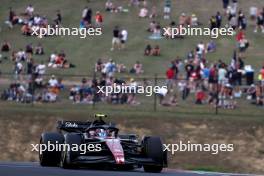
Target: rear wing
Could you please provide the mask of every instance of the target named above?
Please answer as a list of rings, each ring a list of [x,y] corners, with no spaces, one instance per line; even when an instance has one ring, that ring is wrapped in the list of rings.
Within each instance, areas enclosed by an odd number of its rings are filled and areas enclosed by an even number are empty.
[[[60,133],[61,131],[72,132],[84,132],[89,126],[90,128],[91,122],[88,122],[74,121],[58,121],[57,124],[57,129]]]

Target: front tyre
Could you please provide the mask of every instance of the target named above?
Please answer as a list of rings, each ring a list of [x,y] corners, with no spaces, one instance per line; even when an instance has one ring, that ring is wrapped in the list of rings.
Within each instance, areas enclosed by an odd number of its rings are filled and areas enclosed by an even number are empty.
[[[61,167],[65,169],[75,169],[76,167],[77,166],[72,163],[74,159],[76,159],[79,155],[80,157],[80,151],[73,151],[70,149],[74,146],[72,145],[77,145],[79,147],[82,143],[82,139],[81,135],[80,135],[76,133],[67,133],[65,136],[65,145],[69,146],[68,150],[66,150],[61,153],[61,157],[60,166]]]
[[[153,159],[154,162],[158,164],[148,165],[143,165],[144,171],[146,172],[159,173],[162,171],[163,167],[164,158],[163,147],[161,140],[159,137],[146,137],[143,141],[143,146],[145,150],[145,154],[150,158]]]
[[[52,151],[48,151],[48,145],[52,145],[63,144],[64,142],[64,138],[62,134],[58,133],[43,133],[41,136],[40,140],[39,155],[39,161],[41,166],[58,166],[58,165],[60,162],[61,151],[56,151],[55,149]],[[44,146],[46,149],[45,151],[41,151],[44,150]]]

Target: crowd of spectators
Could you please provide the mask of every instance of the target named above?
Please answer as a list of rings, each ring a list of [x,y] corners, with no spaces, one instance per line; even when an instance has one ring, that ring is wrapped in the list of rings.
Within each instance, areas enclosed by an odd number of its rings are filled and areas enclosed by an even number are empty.
[[[213,53],[219,48],[213,39],[209,41],[201,41],[187,53],[185,57],[177,57],[171,61],[170,65],[165,72],[166,81],[163,83],[168,86],[168,90],[161,90],[158,94],[160,98],[160,104],[164,106],[177,106],[179,103],[179,98],[185,100],[189,98],[190,94],[194,94],[194,103],[198,105],[209,104],[227,109],[233,109],[239,106],[239,99],[244,98],[258,105],[263,105],[264,99],[263,95],[264,87],[264,64],[260,71],[250,65],[250,61],[246,59],[246,53],[251,44],[246,35],[248,28],[248,19],[244,9],[239,9],[239,2],[236,0],[223,0],[223,12],[219,9],[207,19],[209,22],[208,27],[212,30],[216,28],[227,27],[232,27],[236,32],[234,50],[234,54],[230,56],[225,55],[217,61],[209,62],[208,57],[208,53]],[[55,102],[59,100],[59,94],[65,87],[61,80],[52,75],[50,79],[44,78],[47,73],[47,68],[75,68],[74,64],[70,63],[65,51],[61,50],[60,52],[55,51],[49,55],[48,63],[41,62],[36,64],[34,57],[37,55],[46,55],[45,48],[41,43],[30,43],[23,49],[15,50],[9,41],[4,41],[1,46],[1,52],[11,52],[11,59],[14,63],[14,67],[13,71],[16,82],[11,84],[0,96],[4,100],[27,102],[35,101],[38,102]],[[83,78],[80,84],[69,84],[69,99],[75,103],[83,103],[92,104],[96,102],[105,102],[115,104],[127,104],[136,105],[140,104],[135,93],[121,94],[112,94],[108,97],[103,94],[97,94],[98,86],[113,86],[114,84],[135,85],[148,85],[150,80],[144,79],[140,81],[136,81],[132,78],[128,81],[124,79],[118,79],[116,73],[128,73],[132,76],[144,74],[143,64],[137,60],[133,67],[128,69],[124,63],[117,63],[112,59],[100,58],[95,64],[95,71],[96,77],[88,80]],[[162,11],[150,1],[146,0],[129,0],[128,9],[110,0],[105,1],[105,9],[106,13],[128,13],[131,8],[137,7],[137,20],[146,20],[148,25],[147,31],[152,35],[148,38],[158,40],[167,37],[162,35],[162,24],[169,24],[168,27],[195,26],[202,25],[198,16],[192,12],[181,12],[177,18],[171,15],[173,4],[171,0],[165,0]],[[28,5],[23,13],[17,14],[11,7],[9,10],[9,18],[6,22],[11,29],[16,25],[20,25],[22,34],[27,35],[31,35],[34,28],[46,27],[48,25],[62,25],[63,21],[63,17],[60,10],[56,10],[54,14],[55,18],[50,22],[46,16],[42,16],[36,13],[33,5]],[[94,12],[95,9],[85,7],[81,12],[80,28],[87,28],[95,26],[99,27],[103,26],[104,20],[103,14],[99,11]],[[113,29],[111,47],[110,51],[126,50],[128,39],[128,29],[116,25]],[[250,9],[250,19],[255,23],[254,32],[264,32],[264,11],[263,7],[252,7]],[[157,44],[147,44],[142,57],[153,56],[162,56],[161,47],[165,47]],[[23,75],[28,76],[25,82]],[[226,61],[227,56],[230,60]]]

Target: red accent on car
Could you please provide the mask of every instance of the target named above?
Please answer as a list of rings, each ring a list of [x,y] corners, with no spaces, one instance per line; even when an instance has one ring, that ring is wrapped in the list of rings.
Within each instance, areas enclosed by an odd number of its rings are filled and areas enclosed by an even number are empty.
[[[112,139],[108,138],[107,140],[106,138],[106,143],[108,147],[112,153],[115,159],[117,165],[118,164],[124,164],[125,162],[124,153],[121,143],[120,145],[120,140],[115,138],[116,139]]]

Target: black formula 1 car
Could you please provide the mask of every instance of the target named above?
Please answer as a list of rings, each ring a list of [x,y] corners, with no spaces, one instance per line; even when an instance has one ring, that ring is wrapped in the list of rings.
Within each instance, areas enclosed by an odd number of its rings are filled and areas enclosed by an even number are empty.
[[[100,168],[109,166],[112,168],[130,170],[143,167],[145,172],[161,172],[164,167],[167,167],[167,153],[163,150],[163,146],[160,137],[147,136],[140,140],[138,139],[137,135],[132,134],[122,135],[119,134],[119,129],[115,127],[115,125],[111,123],[106,123],[102,118],[107,116],[98,113],[95,120],[91,122],[65,121],[58,121],[57,128],[58,132],[54,133],[42,133],[40,140],[39,154],[40,166],[59,166],[63,168],[94,167],[100,167]],[[42,146],[50,146],[49,149],[54,149],[51,150]],[[52,143],[54,147],[51,147]]]

